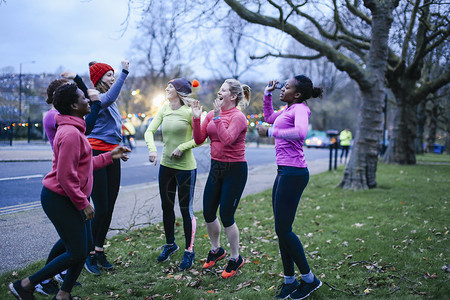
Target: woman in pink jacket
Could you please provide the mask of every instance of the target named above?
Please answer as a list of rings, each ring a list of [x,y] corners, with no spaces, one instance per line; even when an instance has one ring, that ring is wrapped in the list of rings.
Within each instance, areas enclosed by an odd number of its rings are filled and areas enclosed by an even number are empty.
[[[211,244],[211,249],[203,268],[212,268],[218,260],[225,258],[226,252],[220,245],[221,225],[216,215],[220,205],[220,218],[225,230],[230,246],[230,258],[226,267],[222,274],[223,279],[234,276],[239,268],[245,263],[239,252],[239,230],[233,218],[246,183],[248,170],[245,155],[245,140],[247,129],[247,119],[237,107],[240,103],[250,100],[250,87],[234,79],[227,79],[222,85],[214,102],[214,110],[209,112],[201,125],[200,118],[202,111],[202,107],[198,107],[198,100],[192,105],[193,117],[193,132],[195,143],[199,145],[209,137],[211,142],[211,169],[205,187],[203,199],[203,212]]]
[[[125,147],[118,147],[111,151],[95,157],[92,156],[92,150],[85,134],[86,124],[83,117],[90,112],[89,104],[82,91],[74,84],[64,84],[56,90],[54,96],[54,105],[60,114],[55,117],[58,127],[53,144],[54,156],[52,170],[43,180],[43,188],[41,194],[41,202],[44,211],[53,224],[66,248],[66,252],[58,256],[33,275],[10,284],[9,287],[12,293],[19,299],[34,299],[33,292],[36,284],[59,273],[64,270],[68,269],[63,283],[55,299],[71,299],[70,294],[73,286],[81,271],[88,253],[87,236],[87,221],[94,217],[94,208],[90,205],[88,198],[92,191],[93,175],[93,170],[100,168],[112,163],[114,159],[128,159],[127,152],[131,151]],[[92,100],[98,100],[98,92],[91,90],[90,95]]]

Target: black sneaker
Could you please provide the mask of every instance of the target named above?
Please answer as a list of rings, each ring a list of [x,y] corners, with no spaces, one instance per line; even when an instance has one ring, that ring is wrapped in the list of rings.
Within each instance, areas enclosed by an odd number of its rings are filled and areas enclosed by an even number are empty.
[[[101,273],[97,265],[97,262],[95,254],[89,254],[86,260],[85,265],[85,269],[90,273],[97,276],[101,275]]]
[[[207,259],[203,266],[204,269],[213,267],[217,261],[221,260],[221,259],[225,258],[225,257],[227,253],[222,247],[220,247],[214,251],[212,250],[209,251]]]
[[[236,273],[238,269],[242,267],[244,263],[243,259],[240,254],[237,259],[235,259],[231,258],[228,262],[228,263],[225,269],[222,273],[222,277],[225,278],[229,278],[233,277]]]
[[[164,248],[161,254],[158,256],[157,261],[160,262],[164,262],[168,260],[172,254],[173,254],[180,249],[179,248],[176,243],[171,244],[173,245],[169,245],[167,244],[162,247]]]
[[[293,293],[297,288],[300,284],[296,279],[295,281],[289,284],[283,283],[279,289],[278,290],[280,291],[278,295],[274,296],[274,298],[279,299],[285,299],[289,297],[289,295]]]
[[[57,281],[52,278],[49,282],[45,283],[40,283],[35,286],[35,291],[39,293],[47,296],[51,294],[56,295],[59,289],[59,286]]]
[[[191,267],[192,267],[194,258],[195,258],[195,253],[194,251],[190,252],[189,251],[185,251],[184,254],[182,261],[179,267],[180,269],[185,270]]]
[[[97,252],[96,250],[95,257],[97,261],[97,265],[104,269],[109,270],[114,268],[112,264],[110,264],[106,258],[104,251],[101,251]]]
[[[321,287],[322,283],[318,278],[314,276],[314,280],[310,283],[306,283],[304,280],[300,280],[300,286],[294,292],[290,294],[290,298],[293,299],[303,299],[307,297],[314,291]]]
[[[35,298],[33,294],[34,290],[34,289],[31,291],[24,289],[21,285],[21,280],[18,280],[13,283],[12,282],[9,284],[9,288],[11,292],[17,299],[22,300],[35,300]]]
[[[63,284],[65,277],[66,274],[60,273],[56,275],[55,274],[54,279],[61,284]],[[82,286],[82,284],[78,282],[76,282],[75,281],[74,286]]]

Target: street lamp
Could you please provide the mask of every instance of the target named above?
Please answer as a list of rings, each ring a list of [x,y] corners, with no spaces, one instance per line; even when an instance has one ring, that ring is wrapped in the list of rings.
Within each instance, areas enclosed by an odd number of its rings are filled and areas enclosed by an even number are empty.
[[[19,121],[23,120],[22,119],[22,65],[28,63],[35,63],[35,61],[29,61],[27,62],[21,62],[20,64],[19,81]]]

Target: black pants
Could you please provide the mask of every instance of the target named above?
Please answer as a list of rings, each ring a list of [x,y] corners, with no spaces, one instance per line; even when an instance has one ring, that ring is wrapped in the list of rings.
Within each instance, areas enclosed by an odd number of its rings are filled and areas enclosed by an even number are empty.
[[[196,231],[196,221],[193,209],[194,191],[196,179],[196,169],[192,170],[178,170],[161,165],[159,172],[159,186],[163,216],[163,221],[167,244],[172,244],[175,240],[174,230],[175,222],[175,211],[174,213],[175,197],[176,191],[178,186],[178,194],[180,210],[182,215],[184,232],[186,245],[185,250],[192,250]]]
[[[88,254],[88,231],[87,224],[82,213],[77,210],[69,198],[58,194],[44,187],[41,192],[41,203],[44,211],[55,227],[61,239],[53,247],[52,251],[60,251],[64,248],[65,251],[58,255],[54,252],[55,257],[40,270],[29,277],[30,281],[34,285],[54,276],[64,270],[68,269],[64,282],[61,287],[61,290],[70,293],[74,284],[82,270],[86,258]]]
[[[220,204],[220,218],[224,227],[229,227],[235,223],[234,216],[236,210],[247,181],[248,169],[246,162],[221,162],[212,159],[210,171],[205,187],[203,199],[203,214],[206,222],[211,223],[216,219],[217,210]]]
[[[108,230],[110,225],[115,204],[119,191],[121,174],[120,161],[118,158],[111,164],[98,170],[94,171],[94,175],[93,188],[91,196],[95,209],[95,216],[92,222],[92,232],[94,240],[94,245],[102,248],[104,244]],[[106,151],[93,150],[94,157],[104,152],[105,154]],[[89,250],[93,251],[94,247]]]
[[[272,194],[272,200],[275,223],[275,230],[278,237],[279,246],[284,270],[284,275],[289,276],[294,276],[294,262],[302,274],[308,274],[310,270],[304,251],[302,244],[296,234],[292,232],[292,227],[300,199],[303,191],[307,185],[309,178],[309,173],[307,168],[300,168],[285,166],[278,166],[278,173],[274,183]]]
[[[344,155],[344,151],[345,153],[345,160],[347,160],[348,155],[350,146],[341,146],[342,150],[341,151],[340,159],[342,160],[342,159]]]

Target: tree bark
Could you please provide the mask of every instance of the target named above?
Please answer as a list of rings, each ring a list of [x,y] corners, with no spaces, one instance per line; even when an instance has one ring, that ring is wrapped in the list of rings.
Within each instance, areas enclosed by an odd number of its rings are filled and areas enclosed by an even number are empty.
[[[428,130],[427,145],[427,152],[430,153],[434,153],[434,145],[436,140],[437,126],[438,111],[437,106],[432,100],[431,102],[431,108],[429,118]]]
[[[415,106],[406,100],[400,100],[398,104],[394,119],[394,125],[392,133],[393,138],[391,138],[386,152],[382,160],[387,163],[406,164],[414,164],[416,163],[414,147],[414,143],[416,135],[416,116],[417,106]]]
[[[424,131],[426,118],[425,111],[425,104],[426,103],[422,102],[418,105],[417,110],[417,124],[416,128],[415,149],[415,153],[418,154],[423,154],[424,152],[423,144],[424,140]]]

